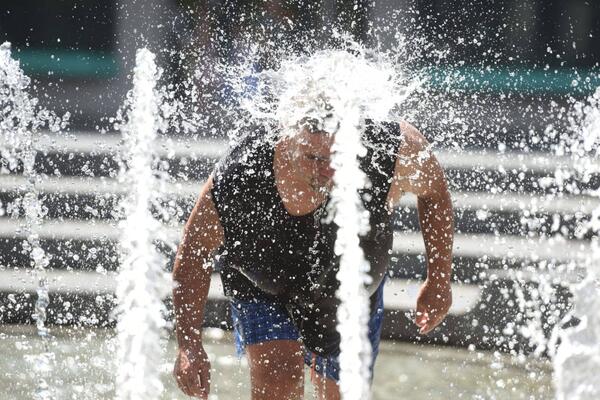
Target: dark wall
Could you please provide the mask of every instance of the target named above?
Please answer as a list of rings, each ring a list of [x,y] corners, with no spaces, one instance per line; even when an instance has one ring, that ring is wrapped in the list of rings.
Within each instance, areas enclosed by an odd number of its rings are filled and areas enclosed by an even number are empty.
[[[448,55],[444,60],[450,64],[456,63],[496,65],[520,65],[533,68],[558,67],[569,67],[588,68],[597,66],[600,61],[600,2],[584,0],[433,0],[406,0],[399,8],[397,1],[383,1],[384,13],[398,15],[399,24],[404,30],[421,36],[437,50],[448,50]],[[437,60],[425,58],[425,63]]]
[[[169,0],[164,3],[178,3],[182,14],[196,20],[197,34],[208,33],[221,51],[228,51],[237,32],[243,29],[263,32],[271,30],[277,36],[277,25],[286,26],[289,19],[294,25],[286,28],[290,35],[299,36],[302,31],[319,30],[328,31],[335,26],[352,33],[358,39],[369,43],[372,32],[373,9],[380,7],[396,17],[388,20],[393,29],[403,29],[426,38],[437,49],[447,49],[450,55],[445,60],[450,63],[464,62],[468,64],[480,63],[525,65],[536,68],[552,66],[592,67],[600,63],[600,2],[585,0],[399,0],[345,0],[299,1],[277,0],[258,1],[210,0],[198,2],[183,0]],[[121,10],[115,0],[39,0],[35,1],[3,0],[0,12],[0,41],[9,41],[20,50],[51,49],[110,52],[117,48],[117,24]],[[173,20],[173,30],[178,25]]]
[[[48,0],[38,1],[2,0],[2,11],[0,11],[0,41],[10,41],[16,48],[33,48],[99,51],[109,52],[116,49],[116,24],[117,10],[116,3],[111,0]]]

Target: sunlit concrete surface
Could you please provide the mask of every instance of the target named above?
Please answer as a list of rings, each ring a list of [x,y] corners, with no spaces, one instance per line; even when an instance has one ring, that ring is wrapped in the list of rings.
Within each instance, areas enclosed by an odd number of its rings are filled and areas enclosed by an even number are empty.
[[[446,347],[395,343],[382,342],[372,387],[373,400],[395,400],[400,399],[423,400],[456,399],[481,399],[512,400],[516,399],[543,400],[552,398],[551,369],[547,360],[530,358],[511,359],[506,355],[473,349],[469,350]],[[53,378],[59,398],[106,400],[114,398],[114,367],[115,331],[84,328],[53,328],[50,346],[54,353]],[[31,357],[41,351],[40,342],[32,327],[18,326],[0,326],[0,390],[0,399],[30,400],[36,380]],[[211,399],[242,400],[250,398],[249,372],[246,360],[236,356],[230,333],[212,328],[204,331],[206,349],[211,361]],[[171,374],[176,347],[172,339],[165,343],[167,351],[163,362],[160,367],[166,390],[161,399],[188,399],[177,387]],[[305,391],[307,399],[313,398],[309,372],[305,372]]]

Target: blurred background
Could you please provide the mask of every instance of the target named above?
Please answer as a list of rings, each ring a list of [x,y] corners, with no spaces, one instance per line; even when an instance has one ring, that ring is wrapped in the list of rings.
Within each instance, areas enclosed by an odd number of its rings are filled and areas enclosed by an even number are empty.
[[[474,78],[470,89],[500,92],[512,90],[552,97],[589,91],[594,86],[585,79],[597,80],[590,72],[599,62],[600,44],[599,7],[597,3],[583,0],[561,1],[496,1],[472,0],[467,2],[449,1],[349,1],[202,1],[148,1],[142,6],[133,0],[113,1],[66,1],[24,2],[5,0],[0,17],[0,39],[10,42],[27,75],[34,77],[44,91],[41,101],[52,105],[55,110],[71,111],[71,128],[93,129],[103,117],[114,116],[128,88],[136,49],[144,45],[160,55],[162,64],[174,82],[197,69],[198,63],[209,66],[217,62],[235,62],[251,41],[262,47],[263,51],[285,43],[297,47],[308,46],[300,38],[310,38],[314,47],[328,42],[334,29],[350,33],[360,42],[382,50],[398,44],[394,37],[404,35],[411,39],[407,45],[415,54],[406,54],[406,62],[434,68],[442,76],[457,69],[481,75]],[[572,84],[577,75],[583,87],[578,90]]]
[[[380,51],[392,51],[405,69],[426,75],[425,88],[407,103],[406,117],[429,138],[449,180],[456,209],[455,304],[444,325],[429,337],[418,336],[410,313],[425,267],[414,199],[405,199],[395,216],[396,234],[390,284],[386,294],[385,338],[497,350],[511,354],[538,350],[534,327],[545,337],[570,308],[568,286],[573,263],[588,251],[593,234],[582,229],[600,203],[588,191],[598,185],[594,176],[574,191],[566,191],[555,173],[571,164],[570,158],[557,152],[566,133],[573,131],[574,120],[567,110],[600,87],[600,2],[584,0],[381,0],[265,1],[120,0],[57,0],[31,1],[3,0],[0,9],[0,42],[8,41],[24,72],[33,79],[31,90],[42,106],[61,114],[70,112],[69,127],[62,135],[46,134],[39,139],[36,168],[43,177],[40,184],[46,219],[39,233],[42,245],[50,255],[50,322],[57,325],[113,326],[114,272],[118,267],[118,216],[113,210],[126,191],[115,180],[119,142],[112,122],[130,89],[136,49],[146,46],[157,55],[165,82],[194,118],[192,129],[171,129],[160,140],[172,140],[162,155],[171,181],[168,203],[175,217],[166,224],[176,241],[202,183],[225,150],[232,116],[219,110],[235,108],[235,98],[219,74],[254,51],[258,53],[253,69],[260,70],[276,65],[280,48],[301,53],[331,45],[337,32],[347,32],[358,42]],[[18,173],[0,173],[0,324],[31,324],[36,285],[30,272],[30,260],[18,228],[23,215],[14,202],[22,193],[23,181]],[[227,306],[216,282],[212,289],[206,326],[230,328]],[[164,246],[164,251],[171,257],[174,249]]]

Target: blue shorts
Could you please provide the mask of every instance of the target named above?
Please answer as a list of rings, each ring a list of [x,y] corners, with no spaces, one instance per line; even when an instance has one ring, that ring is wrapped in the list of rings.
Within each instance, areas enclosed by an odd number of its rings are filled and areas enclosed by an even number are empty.
[[[232,319],[237,352],[239,356],[243,355],[245,346],[275,340],[299,340],[300,336],[298,331],[288,314],[284,306],[276,302],[266,300],[248,301],[231,300]],[[373,375],[373,365],[378,354],[383,317],[383,289],[384,283],[383,281],[375,293],[376,299],[376,305],[370,317],[368,325],[368,335],[372,349],[372,357],[370,366],[371,376]],[[307,350],[305,354],[305,363],[310,366],[314,364],[316,372],[335,381],[339,381],[339,361],[336,354],[325,358],[317,355],[315,361],[313,353]]]

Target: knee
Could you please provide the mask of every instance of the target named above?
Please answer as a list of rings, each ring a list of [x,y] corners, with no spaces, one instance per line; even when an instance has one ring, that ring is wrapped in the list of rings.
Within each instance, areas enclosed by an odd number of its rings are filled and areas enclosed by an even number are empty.
[[[249,351],[250,357],[250,367],[257,377],[268,379],[283,379],[291,377],[300,377],[303,372],[303,353],[301,347],[283,348],[280,346],[275,346],[266,343],[257,345],[256,351]]]
[[[270,394],[270,398],[280,398],[284,399],[298,398],[297,396],[303,389],[304,368],[303,367],[303,352],[301,346],[296,342],[284,343],[268,342],[261,344],[253,345],[248,347],[247,352],[249,359],[252,385],[255,398],[261,398],[261,394],[264,395]]]

